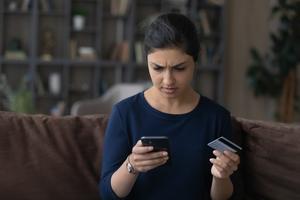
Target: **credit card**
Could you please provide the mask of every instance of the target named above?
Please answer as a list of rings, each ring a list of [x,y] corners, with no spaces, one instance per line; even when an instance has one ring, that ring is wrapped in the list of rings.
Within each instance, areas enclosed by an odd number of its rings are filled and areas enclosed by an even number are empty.
[[[236,153],[242,150],[242,148],[236,144],[222,136],[218,138],[209,143],[208,142],[208,146],[210,146],[212,148],[221,152],[224,152],[226,150]]]

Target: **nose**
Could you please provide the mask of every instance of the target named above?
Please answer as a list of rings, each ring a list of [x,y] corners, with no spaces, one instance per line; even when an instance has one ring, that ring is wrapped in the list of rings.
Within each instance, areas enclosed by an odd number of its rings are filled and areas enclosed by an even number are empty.
[[[173,85],[175,83],[175,79],[173,75],[171,70],[166,70],[163,77],[163,83],[168,86]]]

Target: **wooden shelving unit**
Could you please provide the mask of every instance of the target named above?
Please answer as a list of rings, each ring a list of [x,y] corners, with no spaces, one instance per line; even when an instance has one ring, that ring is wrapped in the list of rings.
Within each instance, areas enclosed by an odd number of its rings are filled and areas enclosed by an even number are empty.
[[[223,76],[224,29],[224,11],[225,5],[214,5],[205,0],[203,5],[196,0],[190,0],[180,4],[165,0],[161,1],[135,0],[122,0],[126,8],[120,13],[112,12],[113,1],[116,5],[117,0],[30,0],[30,5],[22,10],[23,0],[18,0],[16,9],[10,9],[11,0],[2,0],[0,4],[0,73],[5,74],[12,88],[17,88],[23,75],[29,74],[29,89],[32,93],[37,113],[49,113],[52,107],[60,101],[67,103],[65,114],[68,114],[71,105],[78,100],[98,97],[115,83],[126,82],[136,82],[149,80],[146,63],[142,56],[142,49],[143,31],[142,26],[150,17],[163,12],[178,10],[185,13],[197,24],[203,43],[207,45],[204,50],[212,53],[214,57],[219,57],[212,62],[208,56],[203,64],[203,53],[199,64],[194,85],[201,92],[206,84],[210,85],[209,93],[205,94],[222,103],[223,97]],[[26,59],[7,59],[6,53],[15,37],[22,44],[22,50],[26,55]],[[73,23],[73,11],[79,8],[86,11],[85,26],[81,31],[74,30]],[[58,93],[51,92],[49,84],[49,78],[53,74],[59,74],[60,88]],[[78,53],[80,47],[92,48],[95,54],[95,59],[82,59]],[[203,23],[205,23],[201,17],[204,12],[207,16],[207,23],[209,24],[210,34],[203,34]],[[48,47],[52,58],[47,60],[42,57]],[[211,83],[203,83],[203,77],[210,78]],[[208,44],[214,44],[214,49],[209,49]],[[118,50],[120,55],[112,55]],[[47,37],[54,41],[47,42]],[[201,9],[202,14],[198,15]]]

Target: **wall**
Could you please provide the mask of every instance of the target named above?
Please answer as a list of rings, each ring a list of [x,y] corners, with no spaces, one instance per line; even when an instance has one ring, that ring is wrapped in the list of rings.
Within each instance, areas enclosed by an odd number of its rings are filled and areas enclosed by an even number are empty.
[[[247,84],[245,73],[251,61],[249,50],[250,48],[255,46],[262,52],[266,52],[270,41],[269,40],[270,20],[269,22],[271,1],[267,0],[228,0],[227,19],[228,19],[227,23],[227,50],[226,57],[225,92],[225,106],[236,116],[255,119],[272,120],[273,118],[274,102],[265,98],[255,98],[252,94],[252,92]]]

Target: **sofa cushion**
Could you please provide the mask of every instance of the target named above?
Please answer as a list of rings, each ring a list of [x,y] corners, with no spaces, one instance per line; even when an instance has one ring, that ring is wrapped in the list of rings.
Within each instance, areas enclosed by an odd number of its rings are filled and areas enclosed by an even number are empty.
[[[66,200],[70,199],[75,200],[83,199],[96,200],[100,199],[97,186],[99,178],[101,156],[102,152],[102,139],[107,121],[107,117],[98,115],[81,117],[53,117],[42,115],[31,115],[17,114],[6,112],[0,112],[0,199],[27,200]]]
[[[243,175],[247,199],[270,199],[274,200],[291,199],[300,199],[300,136],[300,125],[291,125],[279,123],[243,119],[238,117],[237,121],[241,124],[243,130],[242,134],[243,144]]]
[[[237,171],[232,175],[232,178],[234,182],[234,194],[231,199],[236,200],[244,199],[245,198],[244,193],[244,185],[243,176],[244,162],[244,158],[241,153],[242,152],[239,152],[240,160],[240,164]],[[232,128],[233,136],[232,138],[233,142],[237,144],[242,147],[243,145],[243,134],[241,134],[242,130],[242,127],[235,117],[232,117],[232,121],[231,119],[232,124]]]

